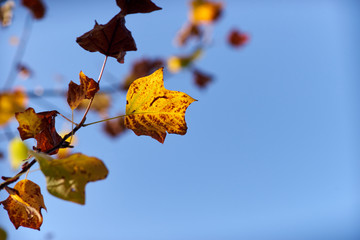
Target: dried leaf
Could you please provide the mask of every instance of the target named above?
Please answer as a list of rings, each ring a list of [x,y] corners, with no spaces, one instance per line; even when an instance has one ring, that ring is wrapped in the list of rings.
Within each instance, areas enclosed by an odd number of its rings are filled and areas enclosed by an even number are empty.
[[[9,0],[0,6],[0,20],[1,24],[3,27],[7,27],[7,26],[11,25],[12,20],[13,16],[13,9],[15,6],[15,2],[11,0]]]
[[[121,8],[121,13],[124,15],[138,13],[149,13],[153,11],[159,10],[163,9],[154,4],[151,0],[130,0],[132,1],[126,0],[116,0],[117,5]]]
[[[27,96],[22,90],[18,89],[13,92],[0,92],[0,126],[5,124],[9,122],[15,115],[15,113],[20,111],[24,111],[27,101]]]
[[[183,135],[187,133],[187,128],[185,120],[185,111],[190,104],[196,100],[184,93],[176,91],[171,91],[164,88],[163,81],[163,68],[161,68],[149,76],[138,79],[132,83],[128,91],[127,95],[125,124],[127,128],[132,129],[136,135],[147,135],[152,137],[162,143],[164,142],[166,136],[166,132]]]
[[[176,42],[179,46],[183,46],[184,45],[192,38],[201,38],[201,37],[203,34],[202,30],[200,29],[198,25],[193,23],[188,23],[190,24],[186,24],[179,32],[176,38]]]
[[[71,81],[69,85],[67,96],[67,101],[69,105],[72,110],[76,109],[83,99],[91,99],[97,93],[99,89],[99,85],[96,81],[91,78],[89,78],[81,71],[79,75],[80,79],[80,86],[75,83]]]
[[[46,9],[45,6],[41,0],[22,0],[22,5],[28,8],[32,13],[34,18],[36,19],[40,19],[44,17]]]
[[[194,70],[193,72],[194,80],[195,83],[198,87],[203,88],[207,86],[212,80],[212,76],[204,73],[198,70]]]
[[[33,108],[28,108],[26,111],[17,113],[15,115],[19,123],[18,131],[19,131],[21,139],[25,140],[29,138],[35,138],[37,141],[37,145],[36,149],[40,150],[42,152],[46,152],[56,146],[60,143],[62,139],[56,131],[55,126],[55,118],[59,112],[55,111],[49,111],[37,113],[36,114]],[[59,150],[55,150],[48,154],[56,154]]]
[[[111,97],[107,94],[103,92],[100,92],[95,95],[95,96],[90,110],[98,113],[102,116],[105,116],[107,113],[110,106],[111,101]],[[76,110],[86,109],[86,108],[88,105],[89,101],[88,99],[84,99],[80,104]]]
[[[221,15],[223,8],[223,4],[220,2],[216,2],[204,0],[193,0],[191,4],[191,8],[190,17],[191,22],[195,24],[211,24],[218,20]]]
[[[231,46],[236,47],[240,47],[246,44],[249,40],[249,35],[240,31],[236,29],[235,29],[231,31],[228,36],[228,42]]]
[[[28,156],[28,148],[26,144],[19,138],[16,137],[9,142],[8,150],[8,154],[10,162],[10,164],[13,170],[17,170]]]
[[[106,178],[108,174],[108,170],[102,161],[97,158],[84,155],[80,153],[70,155],[69,157],[61,159],[53,159],[47,154],[30,151],[30,155],[34,156],[39,163],[41,170],[46,177],[47,187],[49,193],[61,199],[74,202],[80,204],[85,204],[85,187],[88,182],[98,181]]]
[[[117,119],[109,121],[106,121],[104,125],[104,130],[109,136],[113,137],[117,137],[126,131],[127,129],[125,125],[124,118],[117,118]]]
[[[41,212],[42,208],[46,209],[41,191],[39,186],[33,182],[25,179],[20,181],[15,185],[14,189],[7,188],[7,190],[10,195],[6,200],[1,202],[6,210],[8,211],[9,217],[11,221],[17,230],[21,226],[34,229],[40,230],[40,226],[42,225],[43,219]]]
[[[140,60],[135,62],[132,66],[132,68],[130,74],[128,74],[124,80],[122,87],[122,90],[126,90],[127,91],[132,82],[137,79],[149,75],[157,69],[162,68],[164,64],[163,60],[159,59],[149,60],[151,59],[142,59]]]
[[[132,36],[130,31],[125,27],[125,20],[123,16],[119,13],[112,18],[107,24],[103,25],[99,25],[95,20],[95,25],[93,29],[86,33],[76,39],[76,42],[83,48],[88,51],[93,52],[97,51],[107,56],[115,57],[119,61],[117,62],[123,63],[125,54],[128,51],[135,51],[137,50],[135,42]]]

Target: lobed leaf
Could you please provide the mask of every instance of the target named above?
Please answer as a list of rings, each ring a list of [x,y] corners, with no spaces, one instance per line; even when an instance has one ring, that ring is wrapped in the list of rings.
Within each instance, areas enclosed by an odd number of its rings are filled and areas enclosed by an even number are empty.
[[[5,210],[7,210],[9,217],[11,221],[17,230],[21,226],[40,230],[40,226],[42,225],[43,219],[41,212],[42,208],[46,209],[41,191],[39,186],[30,180],[25,179],[20,181],[15,185],[14,189],[6,188],[10,196],[4,201],[0,202],[0,204],[3,204]]]
[[[124,63],[124,57],[127,51],[135,51],[137,50],[135,42],[132,36],[130,31],[125,27],[125,20],[123,16],[119,13],[112,18],[107,24],[103,25],[99,25],[95,20],[95,24],[94,28],[76,39],[76,42],[83,48],[88,51],[93,52],[99,52],[107,56],[115,57],[120,63]]]
[[[163,69],[162,67],[149,76],[135,80],[130,86],[127,95],[125,123],[126,127],[132,129],[136,135],[145,135],[150,136],[162,143],[164,142],[166,136],[166,132],[183,135],[187,133],[187,128],[185,120],[185,111],[190,104],[196,100],[184,93],[165,89],[163,83]]]
[[[47,186],[49,193],[61,199],[74,202],[80,204],[85,204],[85,185],[89,182],[105,179],[108,174],[108,170],[102,161],[94,157],[90,157],[80,153],[73,154],[68,157],[60,159],[53,159],[47,154],[30,151],[31,155],[34,156],[39,163],[41,171],[42,171],[46,178]]]

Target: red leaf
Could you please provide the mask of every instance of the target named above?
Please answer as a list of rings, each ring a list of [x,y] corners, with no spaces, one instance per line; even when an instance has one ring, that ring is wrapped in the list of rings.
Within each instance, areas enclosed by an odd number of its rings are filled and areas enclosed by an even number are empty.
[[[107,56],[115,57],[118,61],[118,62],[123,63],[125,54],[128,51],[135,51],[137,50],[135,42],[132,36],[130,31],[125,27],[125,19],[120,13],[116,15],[105,25],[99,24],[95,21],[95,25],[94,28],[76,39],[76,42],[83,48],[88,51],[93,52],[97,51]]]
[[[236,47],[240,47],[244,45],[249,41],[249,37],[248,34],[241,32],[238,30],[233,30],[229,33],[228,37],[228,41],[231,46]]]
[[[46,9],[44,5],[41,0],[22,0],[22,5],[28,8],[32,13],[34,18],[36,19],[40,19],[44,17]]]

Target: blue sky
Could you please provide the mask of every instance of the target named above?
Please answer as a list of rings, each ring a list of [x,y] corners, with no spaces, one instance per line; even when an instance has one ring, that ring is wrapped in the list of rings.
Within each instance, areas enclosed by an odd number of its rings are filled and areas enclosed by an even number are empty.
[[[106,180],[88,184],[86,191],[86,205],[82,206],[60,200],[47,193],[44,177],[39,170],[30,174],[28,178],[41,186],[48,212],[43,211],[44,221],[40,231],[21,228],[15,231],[3,209],[0,214],[0,226],[7,229],[10,239],[75,239],[178,240],[231,240],[235,239],[256,240],[359,239],[360,206],[359,181],[359,67],[359,5],[358,1],[324,0],[303,1],[259,0],[225,1],[225,12],[220,21],[214,26],[212,43],[196,66],[216,76],[214,82],[204,91],[193,86],[191,74],[186,71],[165,79],[165,88],[185,92],[198,100],[187,109],[186,119],[189,129],[185,136],[168,135],[163,145],[148,137],[138,137],[131,132],[117,139],[110,139],[101,132],[101,124],[79,130],[76,151],[103,159],[110,172]],[[95,20],[104,24],[119,10],[114,1],[47,1],[48,11],[45,19],[34,23],[23,60],[33,69],[35,76],[26,82],[17,79],[16,84],[31,88],[37,87],[66,89],[69,80],[77,81],[80,70],[94,79],[98,76],[103,59],[101,54],[87,52],[76,44],[75,39],[92,28]],[[109,58],[102,82],[103,86],[123,78],[128,72],[133,61],[142,57],[167,57],[173,54],[190,52],[191,48],[179,49],[173,45],[174,35],[187,19],[188,1],[153,1],[164,9],[150,14],[139,14],[128,16],[126,26],[131,30],[139,51],[127,53],[123,66]],[[7,74],[15,49],[8,44],[9,36],[20,34],[26,11],[18,6],[12,27],[0,30],[0,61],[1,83]],[[250,34],[251,40],[244,48],[235,51],[226,44],[226,35],[235,26]],[[111,113],[115,115],[125,108],[125,93],[115,94]],[[48,98],[62,114],[71,115],[64,99]],[[54,110],[45,103],[31,98],[30,105],[38,111]],[[1,175],[13,175],[6,161],[0,161]],[[63,82],[55,82],[54,76],[61,74]],[[1,201],[8,196],[3,190],[0,194]],[[95,114],[89,116],[89,121],[100,118]],[[56,125],[60,130],[64,125],[60,120]],[[6,149],[6,143],[1,142],[1,149]]]

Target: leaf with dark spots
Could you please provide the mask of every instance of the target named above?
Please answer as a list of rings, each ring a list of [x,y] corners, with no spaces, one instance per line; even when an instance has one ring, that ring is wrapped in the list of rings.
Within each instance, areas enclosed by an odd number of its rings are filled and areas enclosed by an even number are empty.
[[[120,13],[116,15],[105,25],[99,24],[95,21],[95,25],[93,29],[86,33],[76,39],[76,42],[83,48],[88,51],[93,52],[97,51],[107,56],[115,57],[119,61],[117,62],[123,63],[125,54],[128,51],[135,51],[137,50],[135,42],[132,36],[130,31],[125,27],[125,19]]]
[[[116,0],[117,5],[121,8],[121,13],[125,15],[129,14],[140,13],[149,13],[153,11],[159,10],[163,9],[156,5],[150,0]]]

